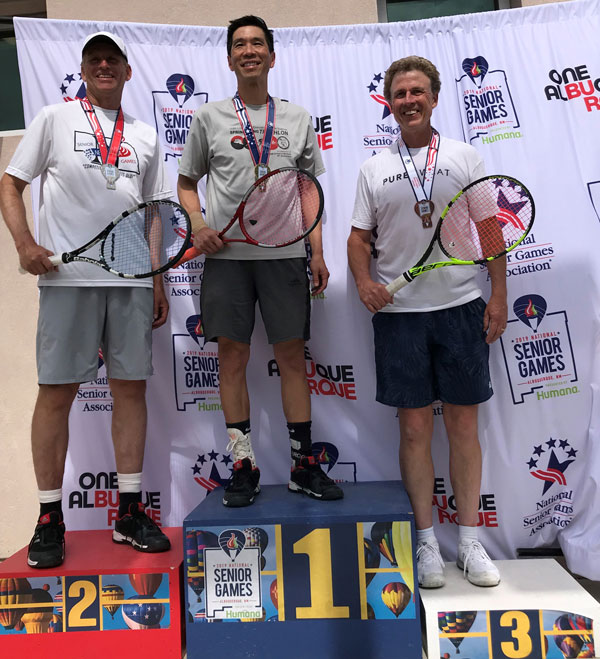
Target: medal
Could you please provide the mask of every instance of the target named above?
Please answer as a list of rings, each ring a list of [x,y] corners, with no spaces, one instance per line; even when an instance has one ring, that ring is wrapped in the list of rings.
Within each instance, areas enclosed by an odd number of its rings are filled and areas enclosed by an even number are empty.
[[[104,163],[101,167],[102,176],[103,175],[107,182],[106,187],[111,190],[115,190],[116,186],[115,181],[119,178],[120,174],[119,170],[117,166]]]
[[[430,200],[424,200],[422,201],[418,201],[415,203],[414,210],[416,214],[420,217],[422,221],[422,225],[423,229],[432,228],[432,216],[434,209],[434,203]]]

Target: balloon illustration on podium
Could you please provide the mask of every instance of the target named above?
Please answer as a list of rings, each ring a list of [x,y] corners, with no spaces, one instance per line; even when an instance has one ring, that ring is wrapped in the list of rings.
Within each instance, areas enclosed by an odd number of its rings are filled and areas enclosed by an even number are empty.
[[[118,609],[119,609],[124,598],[124,591],[119,585],[111,584],[107,584],[102,587],[102,606],[111,616],[114,621],[114,616]]]
[[[447,634],[466,634],[471,628],[477,616],[477,611],[467,611],[463,612],[457,611],[451,611],[449,612],[438,612],[438,626],[440,631]],[[452,637],[448,639],[456,649],[456,654],[460,653],[459,647],[463,641],[463,637]]]
[[[24,610],[26,612],[22,615],[21,620],[26,630],[27,634],[32,634],[47,633],[54,614],[51,607],[37,607],[33,606]],[[45,604],[52,603],[53,599],[49,591],[49,584],[44,584],[43,588],[37,588],[32,590],[30,595],[32,603]]]
[[[574,658],[579,659],[596,656],[594,646],[594,641],[591,633],[592,627],[592,620],[584,616],[566,613],[556,619],[553,628],[553,637],[556,645],[566,659]],[[567,634],[564,633],[570,631],[573,633]]]
[[[162,602],[150,602],[140,603],[123,603],[121,613],[124,621],[128,628],[133,630],[144,629],[160,629],[160,623],[165,614],[166,609]],[[129,574],[129,580],[138,595],[127,598],[127,600],[151,600],[162,583],[163,578],[163,574],[159,573],[144,573],[140,574]]]
[[[32,601],[31,595],[32,589],[28,580],[24,578],[2,578],[0,581],[0,624],[7,630],[15,629],[21,619],[25,609],[2,608],[13,605],[20,604],[24,604]]]
[[[217,535],[211,532],[202,530],[190,530],[188,529],[186,533],[185,546],[186,555],[187,583],[196,596],[197,602],[201,602],[204,589],[204,574],[203,551],[205,547],[218,547],[219,543]]]
[[[406,585],[406,584],[399,582],[392,582],[384,586],[381,592],[381,597],[384,603],[388,608],[397,618],[404,610],[410,601],[412,593]]]

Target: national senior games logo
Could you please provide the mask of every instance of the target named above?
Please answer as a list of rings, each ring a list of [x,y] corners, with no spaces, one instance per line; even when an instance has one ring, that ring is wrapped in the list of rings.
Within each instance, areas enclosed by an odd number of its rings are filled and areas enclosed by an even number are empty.
[[[545,87],[544,91],[547,101],[553,101],[557,100],[568,102],[574,101],[577,107],[584,107],[588,113],[594,110],[600,110],[600,78],[593,79],[588,70],[587,64],[564,68],[561,72],[552,68],[548,73],[550,84]]]
[[[464,139],[470,142],[478,138],[485,144],[508,139],[521,138],[522,134],[517,130],[520,125],[510,91],[505,71],[500,69],[490,70],[488,62],[482,55],[462,60],[462,69],[465,73],[456,81],[458,101],[460,105]]]
[[[219,363],[216,345],[212,343],[206,344],[200,315],[196,314],[188,317],[185,324],[186,334],[172,334],[174,387],[177,410],[184,411],[189,408],[204,412],[221,411],[219,388]]]
[[[156,90],[152,92],[156,129],[165,153],[165,161],[170,157],[177,159],[181,157],[194,114],[199,107],[208,101],[208,93],[202,91],[196,92],[195,80],[189,75],[182,73],[174,73],[168,77],[165,83],[166,90]]]
[[[63,99],[66,102],[83,99],[86,97],[86,86],[82,79],[81,72],[71,74],[67,73],[64,78],[59,88]]]
[[[231,465],[233,461],[231,457],[225,453],[221,454],[211,449],[210,452],[199,454],[192,468],[191,466],[194,481],[206,490],[207,495],[218,487],[227,485],[231,477],[232,469]]]
[[[513,305],[514,319],[508,321],[506,330],[501,339],[501,346],[514,405],[525,402],[525,396],[534,394],[533,399],[538,401],[580,393],[576,384],[578,378],[566,310],[548,312],[547,301],[541,296],[534,293],[517,298]]]
[[[374,73],[372,79],[367,87],[368,93],[373,102],[371,106],[374,110],[374,114],[381,116],[369,134],[363,135],[363,148],[370,151],[370,155],[374,155],[380,150],[389,146],[395,142],[400,131],[400,128],[395,121],[392,115],[389,103],[385,99],[383,95],[383,91],[385,72],[384,68],[382,73]]]
[[[529,530],[529,537],[534,535],[548,525],[564,528],[572,521],[574,509],[573,490],[568,487],[567,477],[565,473],[567,469],[576,459],[578,451],[569,443],[568,439],[550,438],[546,441],[533,446],[531,457],[526,463],[529,469],[530,475],[543,483],[541,494],[543,498],[536,502],[535,511],[527,515],[523,519],[524,528]],[[547,494],[552,489],[551,493]]]

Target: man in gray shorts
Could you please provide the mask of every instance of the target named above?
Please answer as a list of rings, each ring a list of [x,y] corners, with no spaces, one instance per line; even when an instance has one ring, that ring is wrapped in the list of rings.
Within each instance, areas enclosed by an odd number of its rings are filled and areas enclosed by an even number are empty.
[[[344,493],[321,469],[311,452],[310,396],[306,376],[304,343],[309,337],[310,311],[310,292],[306,269],[306,255],[303,241],[275,251],[238,243],[224,244],[218,235],[232,217],[245,192],[257,178],[278,167],[301,167],[318,176],[324,171],[317,141],[308,113],[300,107],[268,96],[268,75],[275,62],[272,33],[261,18],[246,16],[230,22],[227,38],[228,63],[237,80],[237,92],[233,98],[203,105],[194,116],[179,169],[178,194],[181,203],[191,215],[196,247],[206,256],[201,297],[202,322],[207,340],[218,340],[221,401],[234,462],[232,479],[226,488],[223,503],[228,506],[250,505],[259,491],[259,474],[250,440],[250,407],[246,376],[257,300],[280,372],[283,407],[291,440],[292,470],[288,486],[290,491],[304,493],[317,499],[340,499]],[[310,235],[312,283],[314,294],[325,290],[329,275],[323,257],[321,230],[319,225]],[[202,215],[196,184],[207,174],[206,223]],[[238,228],[227,233],[229,238],[241,238]]]
[[[39,391],[32,422],[32,454],[40,501],[40,515],[28,553],[28,565],[38,568],[60,566],[65,556],[62,485],[68,442],[68,415],[80,383],[97,379],[98,351],[101,347],[113,400],[112,429],[119,488],[119,509],[112,538],[115,542],[129,544],[143,553],[165,551],[171,546],[168,539],[143,509],[141,487],[146,427],[145,381],[151,374],[151,330],[165,323],[169,307],[160,275],[151,280],[124,280],[90,264],[76,263],[54,268],[47,257],[77,248],[99,232],[112,219],[136,203],[171,197],[155,130],[121,111],[121,99],[124,86],[131,76],[125,45],[117,35],[101,32],[88,36],[83,45],[81,71],[87,90],[87,99],[43,108],[29,126],[0,183],[0,206],[24,270],[39,276],[40,302],[37,342]],[[24,188],[40,175],[42,198],[38,222],[39,243],[29,231],[23,199]],[[127,161],[118,160],[126,152]]]

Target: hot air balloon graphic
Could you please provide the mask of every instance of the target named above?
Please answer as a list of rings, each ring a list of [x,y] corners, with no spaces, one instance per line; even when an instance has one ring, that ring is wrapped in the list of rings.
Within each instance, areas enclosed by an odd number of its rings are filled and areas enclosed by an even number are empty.
[[[111,619],[114,619],[114,615],[119,608],[124,597],[124,591],[119,585],[107,584],[102,587],[102,595],[101,602],[104,609],[111,615]]]
[[[458,611],[456,612],[438,612],[438,628],[444,633],[449,633],[466,634],[470,629],[477,615],[477,611]],[[459,647],[463,640],[463,637],[453,637],[449,639],[456,649],[457,654],[460,652]]]
[[[371,529],[371,538],[383,556],[389,561],[392,566],[397,566],[392,539],[392,522],[375,522]]]
[[[218,540],[219,545],[224,552],[233,560],[235,559],[244,548],[246,544],[246,534],[238,529],[229,529],[220,533]]]
[[[166,84],[168,91],[178,104],[180,108],[193,94],[195,87],[193,78],[186,74],[174,73],[167,79]]]
[[[379,549],[373,541],[367,538],[363,538],[364,542],[364,551],[365,567],[371,569],[375,569],[379,567],[380,563],[380,558]],[[368,586],[375,576],[375,573],[365,572],[366,582],[366,586]]]
[[[0,622],[6,630],[14,629],[16,624],[20,621],[25,609],[19,608],[8,608],[9,606],[17,604],[24,604],[32,601],[31,596],[32,589],[28,580],[24,578],[2,578],[0,581]]]
[[[412,552],[412,544],[410,522],[392,522],[392,540],[393,554],[400,572],[402,578],[412,593],[414,590],[414,570]]]
[[[404,610],[410,601],[412,593],[404,583],[398,582],[392,582],[387,584],[382,588],[381,595],[382,601],[397,618]]]
[[[245,528],[244,533],[246,537],[246,547],[259,547],[261,551],[261,555],[265,551],[268,544],[268,536],[267,532],[263,529],[258,527]]]
[[[547,307],[547,303],[545,299],[539,295],[532,294],[523,296],[515,300],[513,306],[513,310],[516,316],[527,326],[536,333],[546,313]]]
[[[191,587],[197,598],[197,602],[201,602],[201,597],[204,587],[204,577],[197,572],[188,572],[187,581],[189,586]]]
[[[63,627],[62,616],[55,614],[53,614],[48,627],[48,632],[52,633],[63,632]]]
[[[207,547],[219,547],[218,538],[213,532],[201,530],[186,531],[186,555],[187,577],[188,584],[197,596],[199,602],[204,588],[204,576],[203,549]]]
[[[272,582],[270,588],[270,594],[271,600],[276,609],[278,609],[278,585],[277,578],[275,578]]]
[[[158,602],[149,602],[142,604],[130,604],[126,603],[122,605],[122,615],[125,622],[130,629],[159,629],[161,621],[165,612],[165,608],[163,604]],[[127,599],[137,599],[137,596],[135,596]]]
[[[153,597],[162,581],[163,575],[159,573],[158,574],[152,573],[145,573],[141,574],[130,574],[128,579],[140,597],[145,598]]]
[[[565,658],[594,657],[594,648],[593,637],[591,633],[593,623],[590,619],[584,616],[565,613],[556,619],[553,628],[555,643]],[[557,632],[573,631],[572,634],[557,633]]]
[[[28,634],[47,633],[53,614],[52,607],[32,607],[27,608],[21,619]],[[48,584],[44,584],[43,588],[31,590],[31,603],[53,603],[52,595],[48,592],[49,588]]]

